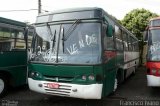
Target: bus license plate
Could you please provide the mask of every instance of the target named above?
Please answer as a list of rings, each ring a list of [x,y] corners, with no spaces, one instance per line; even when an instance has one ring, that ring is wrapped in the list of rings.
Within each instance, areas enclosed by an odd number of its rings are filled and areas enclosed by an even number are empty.
[[[53,88],[59,89],[57,88],[59,88],[59,84],[55,83],[49,83],[48,82],[47,87],[52,89]]]

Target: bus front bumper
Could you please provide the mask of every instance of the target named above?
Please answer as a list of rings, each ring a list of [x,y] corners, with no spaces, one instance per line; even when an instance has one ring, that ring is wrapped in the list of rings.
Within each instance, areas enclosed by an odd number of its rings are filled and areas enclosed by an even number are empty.
[[[29,86],[30,89],[37,92],[51,95],[62,96],[71,97],[87,99],[101,99],[102,94],[102,90],[103,84],[93,84],[85,85],[77,84],[61,83],[54,82],[44,81],[33,80],[32,78],[28,78],[28,82]],[[52,88],[53,86],[49,84],[56,84],[60,87],[56,88]]]
[[[160,85],[160,77],[155,76],[151,75],[147,75],[147,85],[150,86],[155,87],[159,87]]]

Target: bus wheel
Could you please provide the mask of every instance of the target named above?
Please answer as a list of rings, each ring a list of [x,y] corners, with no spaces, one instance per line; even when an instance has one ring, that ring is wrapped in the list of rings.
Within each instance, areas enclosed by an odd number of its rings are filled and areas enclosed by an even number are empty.
[[[118,81],[116,77],[115,80],[114,87],[113,91],[115,92],[118,86]]]
[[[0,76],[0,97],[3,97],[6,92],[7,86],[6,79],[2,76]]]

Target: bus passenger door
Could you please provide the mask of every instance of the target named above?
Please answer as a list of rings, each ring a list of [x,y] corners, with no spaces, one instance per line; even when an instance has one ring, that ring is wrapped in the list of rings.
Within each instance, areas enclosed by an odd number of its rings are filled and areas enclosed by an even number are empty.
[[[104,71],[105,78],[103,79],[105,79],[104,83],[104,87],[103,91],[105,96],[106,96],[111,93],[114,89],[114,85],[116,73],[117,68],[116,70],[116,56],[117,54],[115,49],[114,36],[109,36],[111,37],[105,36],[104,37],[104,50],[103,55]]]

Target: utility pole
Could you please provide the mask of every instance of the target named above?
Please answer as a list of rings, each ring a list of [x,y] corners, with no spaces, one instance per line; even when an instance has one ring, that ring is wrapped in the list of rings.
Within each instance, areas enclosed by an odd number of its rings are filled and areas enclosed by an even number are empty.
[[[38,0],[38,14],[42,13],[41,12],[41,0]]]

